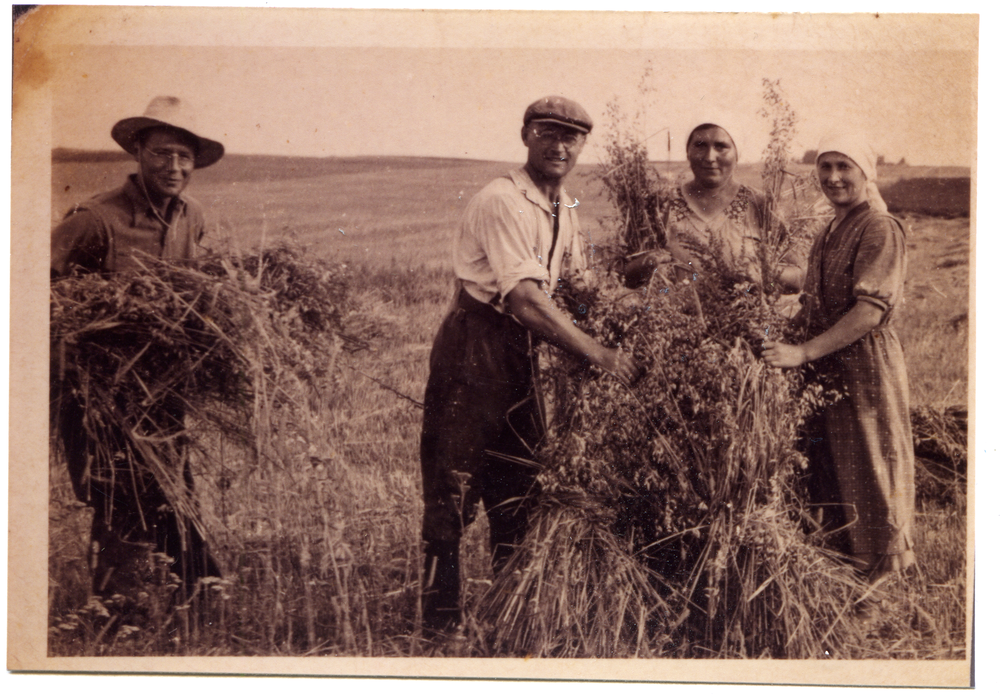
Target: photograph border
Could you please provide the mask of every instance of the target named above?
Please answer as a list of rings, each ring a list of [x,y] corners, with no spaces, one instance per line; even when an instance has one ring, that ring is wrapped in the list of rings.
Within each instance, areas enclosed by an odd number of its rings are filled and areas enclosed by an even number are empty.
[[[12,102],[10,370],[8,589],[8,670],[19,671],[336,675],[396,677],[553,679],[558,680],[757,684],[763,683],[959,687],[969,685],[972,651],[966,659],[946,662],[769,661],[757,662],[661,660],[558,660],[313,657],[48,657],[44,581],[47,571],[47,529],[37,521],[48,517],[48,409],[46,384],[48,380],[47,341],[49,239],[50,209],[52,102],[51,66],[45,63],[49,46],[94,42],[87,32],[97,29],[109,41],[115,37],[112,20],[131,13],[149,18],[157,14],[169,21],[149,33],[159,42],[173,40],[185,29],[182,17],[219,16],[230,8],[104,8],[46,7],[24,18],[14,34]],[[293,33],[304,12],[347,12],[379,28],[360,38],[375,42],[413,35],[415,22],[433,33],[435,25],[477,25],[487,23],[482,13],[468,11],[342,10],[251,9],[240,12],[243,26],[235,26],[225,41],[281,41],[282,31]],[[611,45],[651,30],[664,20],[662,14],[573,13],[585,32],[587,22],[598,26],[601,43]],[[972,648],[975,541],[975,498],[971,474],[968,513],[968,645]],[[960,41],[968,30],[968,15],[906,15],[911,21],[938,21],[957,30],[945,40]],[[972,259],[977,258],[977,161],[972,161]],[[783,21],[790,17],[759,14],[751,17],[713,16],[714,23]],[[975,328],[970,328],[970,405],[976,401]],[[974,411],[970,406],[970,471],[975,470]],[[705,16],[681,13],[692,33]],[[529,27],[510,31],[517,41],[531,40]],[[519,13],[527,27],[540,18],[539,13]],[[123,45],[143,41],[140,31],[122,40]],[[973,261],[969,291],[974,293],[977,277]],[[975,295],[970,298],[971,325],[975,326]],[[619,32],[607,28],[621,19],[625,29]],[[714,676],[708,681],[703,677],[709,663]],[[76,20],[90,12],[93,24]],[[200,37],[196,31],[190,39],[195,46]]]

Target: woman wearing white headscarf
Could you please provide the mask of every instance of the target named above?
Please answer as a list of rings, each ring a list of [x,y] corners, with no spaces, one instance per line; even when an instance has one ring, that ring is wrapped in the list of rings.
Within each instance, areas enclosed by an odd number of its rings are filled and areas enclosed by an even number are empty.
[[[792,368],[814,361],[818,370],[836,378],[845,396],[823,412],[823,451],[811,452],[817,476],[829,475],[840,502],[846,516],[850,552],[857,567],[873,578],[915,563],[912,540],[914,509],[914,456],[909,416],[908,384],[903,351],[891,323],[895,308],[901,303],[906,269],[905,231],[901,223],[888,213],[875,185],[875,157],[870,147],[856,136],[841,134],[824,138],[818,150],[817,171],[821,187],[835,213],[832,223],[816,238],[809,260],[805,286],[804,318],[811,339],[799,346],[765,341],[763,357],[770,367]]]
[[[694,121],[686,142],[686,154],[693,177],[673,190],[663,210],[664,228],[645,240],[645,247],[625,266],[626,287],[635,288],[648,282],[656,270],[670,268],[669,279],[681,268],[695,274],[702,270],[699,256],[714,252],[717,268],[734,279],[759,279],[757,247],[765,217],[763,194],[733,179],[739,156],[737,140],[744,140],[735,125],[739,120],[726,116],[708,116]],[[792,261],[783,269],[781,279],[785,285],[797,288],[801,281],[801,272]]]

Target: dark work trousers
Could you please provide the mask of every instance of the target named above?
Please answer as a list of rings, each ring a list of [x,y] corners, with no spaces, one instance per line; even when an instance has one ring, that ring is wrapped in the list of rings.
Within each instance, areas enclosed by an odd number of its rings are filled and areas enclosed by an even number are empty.
[[[91,563],[93,574],[93,593],[106,596],[141,588],[143,582],[151,580],[148,552],[164,553],[173,559],[169,569],[183,581],[185,595],[190,595],[201,576],[221,576],[218,566],[201,535],[191,522],[175,512],[161,486],[145,466],[133,466],[126,460],[127,442],[122,432],[115,442],[104,441],[105,451],[116,452],[110,462],[96,455],[95,443],[87,433],[83,409],[76,401],[70,400],[58,404],[59,432],[64,446],[68,469],[76,496],[93,508]],[[189,492],[193,489],[193,480],[180,435],[175,441],[156,444],[166,461],[183,461],[182,480]],[[183,406],[177,402],[156,413],[159,432],[179,432],[183,426]]]
[[[426,391],[421,446],[424,510],[422,534],[426,545],[423,624],[435,630],[459,619],[459,542],[464,528],[474,520],[478,502],[482,499],[488,515],[494,573],[501,569],[526,530],[529,509],[525,497],[536,476],[530,461],[544,431],[543,413],[535,390],[529,332],[515,320],[461,291],[456,306],[444,320],[432,347],[430,375]]]

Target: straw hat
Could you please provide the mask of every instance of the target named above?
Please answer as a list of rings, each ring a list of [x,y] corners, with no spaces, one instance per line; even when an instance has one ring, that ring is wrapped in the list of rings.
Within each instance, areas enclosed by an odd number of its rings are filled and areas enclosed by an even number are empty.
[[[122,119],[115,124],[111,132],[112,138],[127,152],[134,154],[137,135],[143,130],[153,127],[166,127],[181,131],[198,143],[195,159],[195,168],[204,168],[217,162],[224,155],[224,146],[220,143],[200,136],[195,133],[196,128],[193,113],[189,105],[178,97],[168,96],[158,96],[151,101],[143,116]]]

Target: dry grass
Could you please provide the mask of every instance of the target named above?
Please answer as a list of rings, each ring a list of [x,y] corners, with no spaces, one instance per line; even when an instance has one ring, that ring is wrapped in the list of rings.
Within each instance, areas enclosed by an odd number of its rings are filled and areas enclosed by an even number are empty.
[[[205,617],[171,634],[168,630],[185,622],[165,610],[127,636],[99,635],[103,619],[85,604],[89,580],[82,560],[89,513],[77,508],[62,466],[53,464],[50,515],[50,607],[54,627],[70,613],[91,625],[88,639],[60,643],[64,653],[165,654],[249,654],[500,655],[493,647],[430,644],[413,636],[419,561],[419,477],[417,452],[421,412],[413,403],[374,383],[369,376],[419,401],[426,381],[429,346],[451,296],[447,241],[466,198],[458,202],[458,191],[472,192],[508,165],[472,163],[458,169],[427,165],[388,177],[376,168],[352,177],[357,185],[344,195],[330,172],[279,186],[276,172],[267,184],[248,182],[232,186],[208,181],[194,194],[229,218],[221,224],[246,249],[258,242],[266,222],[269,241],[288,233],[309,242],[312,255],[345,263],[356,305],[344,318],[349,330],[365,331],[370,348],[341,358],[342,369],[314,423],[313,453],[300,442],[290,447],[289,465],[254,472],[235,448],[206,446],[207,457],[195,460],[199,500],[227,568],[241,567],[196,610]],[[917,540],[923,573],[902,587],[885,587],[883,612],[863,643],[870,658],[963,658],[965,641],[965,502],[927,500],[917,518]],[[964,342],[955,340],[951,320],[967,308],[967,267],[941,263],[968,246],[968,220],[909,219],[917,231],[911,237],[910,300],[899,316],[916,403],[938,406],[964,404],[966,396]],[[469,613],[492,581],[481,519],[468,532],[462,549]],[[582,170],[576,180],[584,218],[600,239],[596,219],[610,211]],[[428,200],[420,220],[383,213],[378,204],[388,196],[399,201]],[[667,656],[684,655],[660,636],[653,648]],[[921,629],[918,606],[933,618],[934,629]],[[169,597],[166,582],[149,586],[151,596]],[[635,632],[623,621],[620,642],[634,642]],[[342,235],[337,221],[345,215],[356,223]],[[56,167],[52,183],[62,192],[60,168]],[[482,620],[471,635],[486,634]],[[117,172],[106,185],[118,185]]]
[[[172,264],[148,258],[142,273],[122,273],[108,279],[96,274],[64,278],[52,285],[51,340],[52,412],[77,412],[88,446],[81,490],[86,491],[91,478],[110,481],[114,495],[92,504],[123,505],[146,517],[157,512],[147,505],[166,504],[225,551],[230,532],[244,523],[254,528],[257,519],[218,519],[234,506],[227,496],[244,481],[268,477],[268,490],[321,429],[313,415],[336,387],[336,360],[344,343],[341,314],[346,308],[346,282],[336,267],[303,262],[293,250],[283,246],[246,258],[211,257],[194,263]],[[159,615],[166,606],[150,606],[151,597],[175,594],[170,619],[197,626],[202,615],[193,608],[225,590],[225,582],[202,581],[192,594],[179,592],[175,577],[159,582],[156,567],[150,573],[159,592],[149,583],[117,601],[124,612],[106,617],[107,622]],[[201,461],[200,472],[221,495],[203,507],[183,477],[188,453]],[[300,505],[276,506],[258,489],[258,510],[288,517],[288,512],[310,509]],[[53,426],[53,452],[74,445],[65,428]],[[133,491],[135,480],[148,481],[164,492],[162,500]],[[228,558],[231,574],[242,570],[242,558]],[[79,631],[62,629],[56,633],[73,641]],[[183,406],[182,422],[160,414],[177,412]],[[324,525],[324,541],[332,542]]]
[[[562,492],[544,497],[527,536],[482,601],[473,610],[472,630],[483,653],[541,657],[579,658],[652,657],[668,651],[676,611],[661,596],[661,590],[624,541],[613,532],[613,514],[597,500],[585,495]]]

